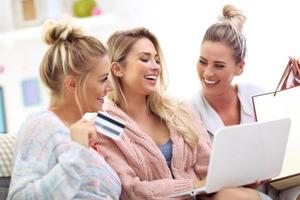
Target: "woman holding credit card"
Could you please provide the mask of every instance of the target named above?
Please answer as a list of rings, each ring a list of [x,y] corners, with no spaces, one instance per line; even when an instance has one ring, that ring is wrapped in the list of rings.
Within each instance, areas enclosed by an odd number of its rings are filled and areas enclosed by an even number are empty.
[[[108,40],[108,51],[112,65],[111,74],[114,90],[108,94],[109,99],[104,103],[104,110],[115,117],[126,122],[123,135],[118,141],[102,135],[99,151],[119,175],[122,185],[121,200],[158,199],[163,200],[172,199],[192,199],[192,197],[182,197],[170,198],[169,196],[182,192],[191,190],[196,187],[200,187],[206,176],[211,146],[210,140],[197,115],[192,112],[188,105],[167,96],[165,92],[166,88],[163,58],[159,43],[155,36],[148,30],[144,28],[135,28],[135,29],[115,32]],[[224,190],[208,198],[217,199],[259,199],[257,194],[254,190],[233,188]]]
[[[45,55],[40,65],[40,77],[50,93],[50,104],[47,110],[29,116],[22,126],[18,134],[17,149],[9,192],[8,199],[98,199],[115,200],[119,199],[121,188],[119,177],[100,155],[89,147],[96,141],[96,130],[93,122],[81,118],[85,112],[95,112],[102,109],[103,100],[105,95],[111,88],[108,76],[110,69],[110,65],[106,49],[99,40],[91,36],[84,35],[81,30],[68,24],[55,22],[49,22],[46,27],[44,38],[45,42],[50,46]]]

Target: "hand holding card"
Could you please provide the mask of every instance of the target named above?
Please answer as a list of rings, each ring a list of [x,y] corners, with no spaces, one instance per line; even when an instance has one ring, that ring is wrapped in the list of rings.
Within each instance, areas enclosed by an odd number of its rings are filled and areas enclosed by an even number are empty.
[[[100,133],[115,140],[119,140],[123,132],[124,126],[125,128],[125,123],[122,121],[112,116],[105,112],[101,112],[103,111],[96,113],[85,113],[83,117],[83,119],[90,120],[95,120],[95,125],[98,133]]]

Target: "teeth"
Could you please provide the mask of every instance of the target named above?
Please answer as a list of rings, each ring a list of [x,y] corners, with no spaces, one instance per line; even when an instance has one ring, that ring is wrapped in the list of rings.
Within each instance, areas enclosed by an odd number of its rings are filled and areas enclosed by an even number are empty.
[[[157,80],[157,76],[153,75],[146,75],[145,78],[148,79]]]
[[[205,79],[203,79],[205,83],[211,84],[215,84],[219,81],[213,81]]]

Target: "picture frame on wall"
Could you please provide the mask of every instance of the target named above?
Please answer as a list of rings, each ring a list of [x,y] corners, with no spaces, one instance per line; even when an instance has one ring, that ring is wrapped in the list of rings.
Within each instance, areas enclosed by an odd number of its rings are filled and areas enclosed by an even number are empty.
[[[6,120],[5,107],[4,96],[3,87],[0,86],[0,134],[7,133],[7,127]]]
[[[41,103],[41,95],[40,88],[38,80],[39,79],[33,78],[29,79],[22,80],[21,84],[23,99],[23,104],[25,107],[32,106],[40,105]]]
[[[34,25],[41,24],[45,18],[44,14],[46,13],[43,11],[44,5],[42,0],[13,0],[13,7],[14,19],[14,23],[16,28],[20,28],[28,26],[32,26]]]

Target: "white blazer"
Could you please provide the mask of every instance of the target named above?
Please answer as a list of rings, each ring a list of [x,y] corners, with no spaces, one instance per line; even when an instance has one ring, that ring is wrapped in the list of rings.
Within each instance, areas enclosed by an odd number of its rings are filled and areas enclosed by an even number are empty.
[[[212,139],[216,132],[218,128],[224,127],[224,124],[218,113],[214,109],[208,102],[200,90],[191,98],[191,103],[200,116],[203,122],[204,127],[208,130]],[[252,96],[260,94],[265,93],[264,89],[256,85],[247,83],[237,83],[238,98],[240,102],[241,108],[240,119],[241,119],[240,123],[244,123],[255,122],[255,117],[253,105],[252,100]]]

